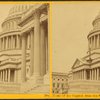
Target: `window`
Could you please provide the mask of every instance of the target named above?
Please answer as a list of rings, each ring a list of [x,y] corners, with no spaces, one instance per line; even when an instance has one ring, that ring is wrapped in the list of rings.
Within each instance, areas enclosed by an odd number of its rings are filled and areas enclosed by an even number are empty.
[[[53,83],[53,87],[55,87],[55,83]]]

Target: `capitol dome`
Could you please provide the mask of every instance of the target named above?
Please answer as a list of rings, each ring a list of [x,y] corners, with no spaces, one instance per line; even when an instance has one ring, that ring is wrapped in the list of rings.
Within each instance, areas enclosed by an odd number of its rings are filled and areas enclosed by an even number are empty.
[[[15,30],[19,28],[18,24],[21,20],[22,16],[25,12],[29,11],[30,8],[34,6],[34,4],[15,4],[10,10],[8,16],[4,21],[2,24],[2,30],[3,32]]]
[[[95,18],[95,20],[94,18],[92,25],[93,23],[93,29],[89,32],[88,37],[89,47],[91,51],[95,52],[99,52],[100,50],[100,11],[99,13]]]
[[[94,29],[98,29],[99,28],[100,30],[100,11],[99,14],[94,18],[96,19],[94,19],[92,24],[93,24]]]
[[[18,4],[15,5],[11,8],[9,12],[9,16],[19,14],[21,14],[26,11],[30,9],[32,6],[31,4],[21,4],[17,5]]]

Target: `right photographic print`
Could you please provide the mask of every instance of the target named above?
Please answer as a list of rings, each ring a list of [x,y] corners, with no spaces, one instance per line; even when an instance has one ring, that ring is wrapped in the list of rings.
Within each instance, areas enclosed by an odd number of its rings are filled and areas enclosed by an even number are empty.
[[[80,1],[82,2],[71,2],[57,3],[53,3],[52,6],[52,53],[52,62],[52,93],[55,94],[79,94],[96,93],[100,93],[100,2],[84,2]]]

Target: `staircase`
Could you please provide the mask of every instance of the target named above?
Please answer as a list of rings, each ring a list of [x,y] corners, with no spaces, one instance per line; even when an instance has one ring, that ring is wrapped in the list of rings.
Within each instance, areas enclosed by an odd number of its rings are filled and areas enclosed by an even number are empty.
[[[39,85],[32,88],[28,91],[26,93],[30,94],[34,93],[41,94],[49,94],[50,92],[50,86],[46,84],[41,84],[43,85]]]
[[[20,93],[20,84],[19,83],[7,82],[1,82],[0,85],[0,93],[9,94]]]

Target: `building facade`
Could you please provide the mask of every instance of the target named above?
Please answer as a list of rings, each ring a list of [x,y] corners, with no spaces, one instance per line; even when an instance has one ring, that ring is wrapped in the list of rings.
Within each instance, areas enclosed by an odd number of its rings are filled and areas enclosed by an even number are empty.
[[[71,78],[69,80],[69,91],[67,92],[72,93],[100,93],[100,13],[95,19],[92,24],[93,24],[93,30],[91,31],[90,32],[87,37],[88,39],[88,49],[89,47],[88,51],[89,50],[87,55],[85,57],[76,59],[75,63],[73,64],[71,72],[73,74],[69,76],[71,76]]]
[[[49,40],[48,36],[49,30],[48,26],[49,26],[48,20],[49,12],[49,5],[47,4],[16,4],[10,9],[8,17],[6,18],[2,24],[2,31],[0,34],[0,85],[0,90],[4,90],[1,92],[6,93],[8,89],[10,91],[8,92],[15,93],[43,93],[49,93],[49,62],[48,58],[49,52],[48,53],[49,45]]]
[[[55,94],[66,94],[68,91],[68,77],[66,73],[53,72],[52,75],[52,93]]]

